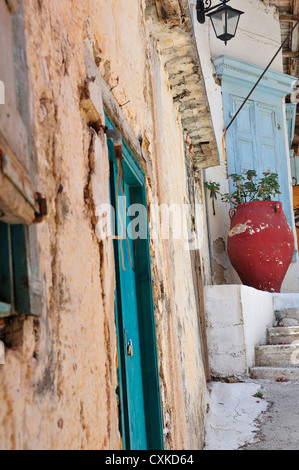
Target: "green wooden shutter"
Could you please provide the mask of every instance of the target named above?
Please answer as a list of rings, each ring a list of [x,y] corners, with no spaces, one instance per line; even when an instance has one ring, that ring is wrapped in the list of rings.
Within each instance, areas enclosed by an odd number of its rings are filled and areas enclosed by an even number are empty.
[[[22,225],[17,225],[11,227],[12,237],[13,264],[15,297],[15,309],[18,314],[22,314],[36,316],[40,316],[42,308],[42,297],[41,284],[39,280],[39,268],[37,264],[34,271],[31,267],[34,266],[33,260],[30,256],[30,245],[29,228]]]
[[[39,280],[39,270],[37,265],[32,270],[32,257],[30,260],[30,252],[28,228],[22,225],[9,225],[4,223],[0,223],[0,317],[6,317],[14,314],[40,316],[42,308],[42,297],[41,284]]]

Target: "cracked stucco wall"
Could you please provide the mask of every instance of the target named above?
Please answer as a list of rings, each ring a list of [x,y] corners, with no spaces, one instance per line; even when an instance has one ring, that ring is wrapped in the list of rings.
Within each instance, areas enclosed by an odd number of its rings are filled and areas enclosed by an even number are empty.
[[[142,137],[147,159],[140,162],[145,170],[148,203],[184,204],[186,200],[186,174],[183,135],[178,111],[174,105],[168,81],[157,46],[151,35],[151,19],[145,16],[145,1],[95,0],[74,1],[68,0],[39,1],[29,0],[24,3],[24,11],[30,87],[30,108],[32,120],[34,148],[37,156],[40,187],[48,202],[48,217],[37,229],[43,300],[42,317],[38,319],[11,320],[1,324],[7,348],[5,366],[0,366],[0,449],[117,449],[121,446],[118,425],[116,390],[117,347],[114,314],[114,263],[112,241],[98,241],[95,232],[95,203],[109,202],[109,172],[106,138],[102,130],[97,133],[87,126],[80,111],[80,100],[87,75],[83,44],[88,47],[98,71],[112,91],[113,97],[120,106],[124,119],[138,140]],[[181,240],[165,241],[151,240],[151,249],[165,443],[167,449],[201,449],[203,444],[206,384],[202,360],[198,317],[190,254]]]

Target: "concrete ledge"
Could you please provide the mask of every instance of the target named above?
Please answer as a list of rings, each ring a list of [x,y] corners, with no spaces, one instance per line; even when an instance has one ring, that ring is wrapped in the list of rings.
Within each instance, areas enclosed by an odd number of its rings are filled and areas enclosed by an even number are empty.
[[[234,375],[248,375],[250,370],[255,364],[255,346],[266,344],[267,340],[267,329],[273,326],[274,317],[273,300],[272,294],[241,285],[222,285],[218,286],[205,286],[204,290],[208,347],[211,375],[217,377],[224,377]]]

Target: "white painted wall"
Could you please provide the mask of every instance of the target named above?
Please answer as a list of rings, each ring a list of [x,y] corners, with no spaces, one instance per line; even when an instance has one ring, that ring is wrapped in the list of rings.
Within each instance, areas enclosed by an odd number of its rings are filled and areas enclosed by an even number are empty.
[[[196,0],[190,0],[190,4],[194,17],[194,26],[202,69],[207,91],[208,98],[219,151],[221,157],[219,166],[206,170],[203,175],[203,179],[220,182],[223,193],[228,191],[227,164],[222,151],[222,144],[221,139],[224,125],[221,86],[216,79],[214,66],[211,59],[224,54],[263,67],[267,66],[281,44],[280,25],[275,7],[267,5],[261,0],[231,0],[229,5],[244,12],[241,17],[236,37],[228,42],[227,46],[215,36],[213,28],[208,17],[204,25],[199,24],[196,19]],[[219,198],[216,202],[216,216],[213,216],[211,200],[208,196],[207,201],[208,206],[212,256],[212,278],[216,284],[240,284],[240,279],[231,265],[225,250],[221,251],[221,244],[225,246],[230,225],[230,220],[228,214],[229,207],[221,202]],[[299,263],[295,262],[291,266],[282,287],[282,292],[299,292]],[[282,57],[281,52],[271,66],[271,70],[283,72]],[[216,6],[216,0],[211,3]],[[284,122],[285,132],[287,126]],[[290,175],[290,168],[287,169]]]
[[[299,265],[298,260],[296,263],[292,262],[289,268],[283,283],[282,285],[281,292],[286,293],[294,293],[299,292]]]
[[[266,337],[267,327],[273,327],[274,318],[273,297],[270,293],[259,291],[250,287],[238,285],[222,285],[220,286],[205,286],[204,290],[208,348],[209,354],[209,360],[212,376],[220,377],[244,375],[248,375],[249,369],[255,365],[255,346],[266,344]]]
[[[216,38],[213,28],[209,19],[207,18],[204,26],[195,22],[195,30],[198,41],[201,61],[205,55],[209,56],[209,51],[215,57],[223,54],[231,56],[241,60],[245,60],[252,63],[263,67],[269,63],[274,54],[281,44],[279,19],[275,7],[266,5],[262,0],[231,0],[229,6],[245,12],[241,15],[236,37],[228,42],[227,46],[221,41]],[[282,54],[280,53],[271,68],[276,71],[283,72],[282,59]],[[191,8],[195,10],[196,0],[190,0]],[[217,5],[218,0],[212,0],[212,5]]]
[[[266,6],[262,0],[231,0],[228,5],[245,13],[241,15],[236,37],[228,42],[227,46],[221,41],[216,38],[212,27],[210,21],[208,21],[212,58],[224,54],[229,55],[235,58],[249,62],[263,67],[268,65],[274,54],[281,44],[280,28],[277,13],[275,7],[271,6]],[[282,57],[281,53],[272,65],[271,69],[279,72],[283,72]],[[214,0],[213,5],[217,4]]]

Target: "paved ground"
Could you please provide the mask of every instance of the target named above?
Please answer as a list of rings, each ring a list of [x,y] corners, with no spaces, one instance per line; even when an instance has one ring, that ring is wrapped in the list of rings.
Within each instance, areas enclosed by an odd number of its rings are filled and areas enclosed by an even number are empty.
[[[233,383],[211,382],[210,387],[209,410],[206,426],[206,445],[205,450],[299,450],[299,382],[280,383],[263,380],[249,380],[244,383]]]
[[[267,412],[259,417],[260,426],[260,430],[257,435],[259,441],[255,444],[243,448],[246,450],[299,450],[299,383],[290,383],[264,382],[260,381],[262,389],[269,406]]]

